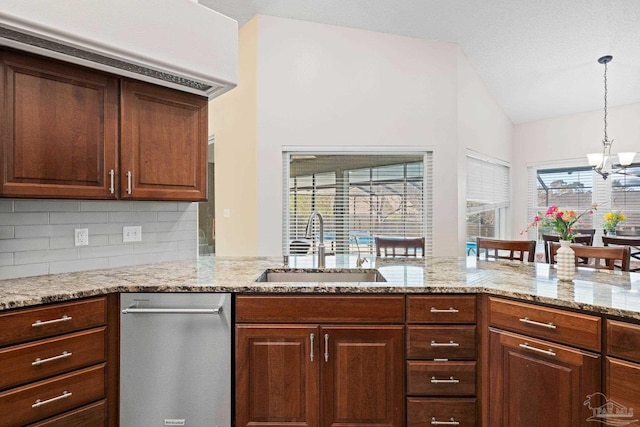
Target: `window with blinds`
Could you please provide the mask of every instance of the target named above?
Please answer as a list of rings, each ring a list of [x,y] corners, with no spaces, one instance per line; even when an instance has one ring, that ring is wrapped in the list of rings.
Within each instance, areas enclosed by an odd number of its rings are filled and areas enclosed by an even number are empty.
[[[467,241],[475,241],[475,236],[500,238],[500,231],[505,229],[506,215],[505,211],[510,205],[510,172],[509,167],[496,161],[482,159],[472,156],[467,156],[466,209]]]
[[[317,210],[324,218],[324,241],[327,254],[347,254],[356,252],[375,254],[375,236],[400,237],[425,237],[430,241],[426,225],[426,205],[430,182],[424,176],[430,176],[430,169],[425,175],[425,165],[429,165],[430,154],[399,155],[393,154],[305,154],[285,153],[285,160],[288,167],[286,178],[284,217],[285,228],[284,253],[303,253],[314,250],[319,236],[318,220],[314,220],[311,231],[307,233],[308,220],[311,213]]]
[[[640,164],[634,164],[627,168],[625,174],[612,174],[609,178],[611,181],[611,207],[613,211],[620,211],[626,216],[627,220],[620,225],[629,226],[640,226]]]
[[[549,206],[557,206],[562,209],[574,210],[579,213],[591,208],[592,204],[595,199],[594,174],[590,167],[580,166],[578,167],[564,167],[544,169],[530,168],[529,185],[532,193],[529,202],[529,212],[528,221],[532,220],[534,216],[540,212],[544,213]],[[552,233],[554,231],[541,227],[529,230],[529,238],[540,240],[542,234]],[[594,217],[590,215],[585,215],[580,219],[579,228],[594,228]]]

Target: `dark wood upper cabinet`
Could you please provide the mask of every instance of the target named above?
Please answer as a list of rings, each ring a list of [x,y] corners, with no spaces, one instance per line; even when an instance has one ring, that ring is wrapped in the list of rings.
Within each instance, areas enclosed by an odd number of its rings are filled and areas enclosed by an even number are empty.
[[[207,130],[207,98],[145,83],[125,80],[122,83],[121,104],[121,162],[120,181],[122,186],[121,197],[139,199],[206,200]]]
[[[2,162],[0,168],[0,197],[164,200],[201,201],[207,198],[207,99],[201,96],[118,77],[79,66],[9,50],[0,50],[0,152]]]
[[[17,53],[0,51],[2,62],[0,73],[0,109],[2,160],[0,193],[4,196],[16,197],[96,198],[101,199],[115,198],[115,192],[111,192],[110,170],[117,172],[118,106],[118,78],[109,75],[60,62]]]

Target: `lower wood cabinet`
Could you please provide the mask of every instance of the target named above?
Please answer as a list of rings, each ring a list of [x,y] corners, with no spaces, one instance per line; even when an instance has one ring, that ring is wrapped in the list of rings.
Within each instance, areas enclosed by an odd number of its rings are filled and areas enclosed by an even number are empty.
[[[484,397],[489,407],[489,427],[500,427],[593,426],[588,419],[593,413],[585,402],[592,395],[596,395],[591,406],[596,407],[599,403],[597,394],[601,389],[601,355],[535,338],[493,328],[489,328],[489,386],[488,395]]]
[[[236,359],[235,408],[236,426],[270,426],[322,427],[337,426],[399,427],[404,425],[404,296],[262,296],[236,296]],[[378,315],[386,321],[374,322]]]
[[[385,426],[402,426],[404,398],[403,376],[403,327],[398,325],[238,325],[236,329],[236,426],[336,426],[340,425]]]

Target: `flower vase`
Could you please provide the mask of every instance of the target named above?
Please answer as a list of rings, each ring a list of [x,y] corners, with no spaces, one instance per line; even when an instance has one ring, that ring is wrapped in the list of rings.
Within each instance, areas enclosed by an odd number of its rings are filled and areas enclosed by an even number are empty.
[[[559,281],[572,281],[575,274],[575,255],[574,251],[571,247],[571,241],[565,240],[560,240],[560,247],[557,251],[556,255],[557,265],[557,276]]]

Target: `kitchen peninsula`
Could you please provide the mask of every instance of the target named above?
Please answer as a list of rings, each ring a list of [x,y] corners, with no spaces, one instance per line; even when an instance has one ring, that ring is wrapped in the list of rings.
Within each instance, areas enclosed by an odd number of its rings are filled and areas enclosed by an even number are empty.
[[[95,364],[75,375],[105,375],[106,397],[73,410],[90,411],[99,403],[118,401],[111,361],[117,358],[117,295],[129,292],[230,292],[235,294],[235,425],[268,425],[270,414],[290,409],[285,418],[310,425],[328,425],[335,419],[349,419],[352,424],[408,426],[457,422],[462,426],[500,426],[517,416],[522,425],[535,426],[544,406],[546,425],[588,425],[591,409],[605,402],[589,396],[599,392],[627,408],[640,407],[640,390],[636,379],[640,372],[640,274],[579,269],[573,283],[558,282],[550,265],[478,260],[474,257],[397,261],[371,258],[367,266],[380,272],[387,282],[299,283],[257,282],[265,270],[282,271],[282,259],[201,257],[198,261],[185,261],[0,281],[0,321],[14,313],[71,304],[86,304],[82,315],[107,308],[107,314],[93,321],[92,328],[107,324],[108,344],[106,365]],[[303,270],[315,264],[311,259],[291,257],[288,265]],[[327,260],[327,271],[355,266],[348,258],[344,263]],[[110,403],[108,426],[117,425],[117,409]],[[251,398],[265,393],[271,397],[268,406]],[[269,381],[252,380],[249,373],[269,376]],[[287,342],[288,358],[277,358]],[[364,399],[376,383],[375,399]],[[306,392],[287,394],[286,390],[302,390]]]

